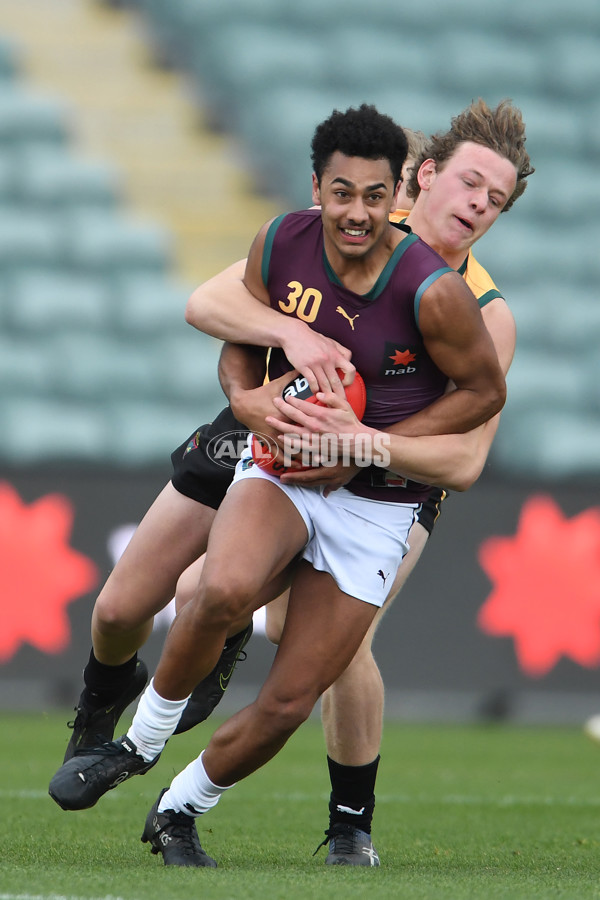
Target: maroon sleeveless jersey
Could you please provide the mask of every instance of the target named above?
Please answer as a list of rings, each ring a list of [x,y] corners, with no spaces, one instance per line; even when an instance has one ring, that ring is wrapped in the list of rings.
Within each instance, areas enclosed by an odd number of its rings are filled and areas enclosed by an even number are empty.
[[[269,293],[271,308],[302,320],[315,330],[337,341],[352,351],[352,361],[364,379],[367,389],[367,404],[363,421],[370,427],[382,429],[419,411],[443,394],[447,386],[447,378],[427,354],[418,325],[418,308],[422,294],[438,277],[452,270],[437,253],[404,226],[399,226],[407,235],[395,249],[372,289],[366,294],[360,295],[343,286],[330,266],[325,255],[320,210],[307,210],[280,216],[271,224],[266,237],[262,263],[262,276]],[[380,467],[370,466],[362,470],[347,486],[354,494],[372,499],[407,503],[419,502],[427,497],[431,487],[401,478]],[[272,350],[269,372],[271,377],[277,377],[289,369],[290,365],[280,350]]]

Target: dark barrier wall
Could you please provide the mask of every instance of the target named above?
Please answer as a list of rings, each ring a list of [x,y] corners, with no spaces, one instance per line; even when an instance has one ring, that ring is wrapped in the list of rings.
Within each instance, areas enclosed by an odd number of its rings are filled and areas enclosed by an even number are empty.
[[[376,656],[386,682],[388,715],[415,719],[513,718],[529,721],[573,721],[600,710],[600,491],[587,485],[499,484],[484,477],[469,493],[451,495],[422,558],[402,594],[384,619],[376,638]],[[170,469],[148,471],[6,470],[0,473],[0,707],[35,709],[74,705],[90,645],[89,626],[93,601],[132,525],[137,523],[169,477]],[[250,642],[248,659],[238,668],[223,711],[253,698],[275,651],[259,632]],[[156,663],[168,622],[163,620],[142,653],[152,668]]]

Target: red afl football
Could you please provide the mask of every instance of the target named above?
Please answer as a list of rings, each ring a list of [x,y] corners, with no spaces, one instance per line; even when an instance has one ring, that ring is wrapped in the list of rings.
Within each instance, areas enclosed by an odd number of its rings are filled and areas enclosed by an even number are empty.
[[[269,445],[266,441],[253,434],[252,439],[252,450],[255,463],[270,474],[278,476],[287,470],[286,466],[276,461]],[[356,372],[353,382],[345,388],[346,398],[358,419],[362,420],[366,406],[367,396],[364,381],[358,372]],[[316,398],[309,386],[307,379],[300,375],[288,383],[282,391],[282,397],[286,399],[294,397],[323,406]],[[305,466],[293,471],[301,471],[310,467]],[[343,373],[338,370],[341,378]]]

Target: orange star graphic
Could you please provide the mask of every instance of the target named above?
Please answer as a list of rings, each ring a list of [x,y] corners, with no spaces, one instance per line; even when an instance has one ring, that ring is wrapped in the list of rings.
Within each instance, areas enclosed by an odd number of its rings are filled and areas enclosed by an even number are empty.
[[[478,625],[488,635],[513,637],[518,664],[526,674],[536,677],[545,676],[564,656],[587,668],[600,664],[600,509],[589,509],[570,519],[565,518],[551,497],[537,496],[523,505],[516,536],[508,538],[489,538],[480,547],[479,561],[494,587],[478,614]]]
[[[395,364],[400,365],[406,365],[416,359],[416,355],[409,350],[402,351],[396,350],[393,355],[389,356],[389,357]]]
[[[0,484],[0,606],[2,621],[0,632],[0,663],[9,660],[25,642],[47,653],[59,653],[67,646],[70,638],[70,627],[65,607],[97,584],[98,573],[93,561],[68,546],[74,515],[69,499],[60,495],[48,495],[27,506],[9,484]]]

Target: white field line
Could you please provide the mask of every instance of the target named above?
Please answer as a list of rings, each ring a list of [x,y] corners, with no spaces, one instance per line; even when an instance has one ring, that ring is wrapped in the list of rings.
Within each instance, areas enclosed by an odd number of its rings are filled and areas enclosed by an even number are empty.
[[[124,900],[124,898],[110,895],[106,895],[100,898],[79,897],[74,895],[54,894],[28,894],[0,893],[0,900]]]

